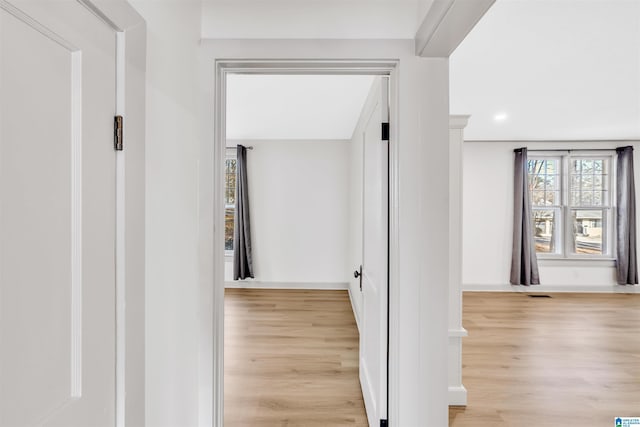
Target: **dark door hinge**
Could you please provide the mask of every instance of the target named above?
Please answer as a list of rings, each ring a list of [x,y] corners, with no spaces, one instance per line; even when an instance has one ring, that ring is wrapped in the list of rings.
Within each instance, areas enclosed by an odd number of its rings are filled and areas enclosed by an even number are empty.
[[[380,427],[388,427],[388,421],[385,419],[381,419],[380,422]]]
[[[389,123],[382,123],[381,130],[381,139],[384,141],[389,141]]]
[[[123,117],[120,115],[116,115],[114,118],[114,149],[117,151],[123,151]]]

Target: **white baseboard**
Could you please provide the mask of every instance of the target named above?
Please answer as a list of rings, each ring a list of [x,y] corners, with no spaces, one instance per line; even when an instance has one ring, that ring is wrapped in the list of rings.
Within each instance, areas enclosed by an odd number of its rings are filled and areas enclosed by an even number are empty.
[[[467,389],[463,386],[448,386],[448,398],[449,406],[467,406]]]
[[[464,292],[478,291],[495,292],[521,292],[525,293],[548,292],[590,293],[630,293],[628,294],[640,293],[640,286],[636,285],[591,285],[567,284],[561,285],[545,284],[528,286],[504,284],[463,284],[462,288]]]
[[[310,290],[348,290],[348,282],[272,282],[266,281],[240,280],[238,281],[225,281],[225,288],[236,288],[259,289],[287,289]]]
[[[356,309],[352,295],[351,289],[352,288],[348,287],[349,298],[356,323],[357,324],[358,332],[360,332],[359,322],[359,318],[358,313],[356,310]]]
[[[466,337],[468,336],[468,332],[465,328],[461,327],[453,329],[451,327],[448,331],[448,334],[449,338],[459,338]]]

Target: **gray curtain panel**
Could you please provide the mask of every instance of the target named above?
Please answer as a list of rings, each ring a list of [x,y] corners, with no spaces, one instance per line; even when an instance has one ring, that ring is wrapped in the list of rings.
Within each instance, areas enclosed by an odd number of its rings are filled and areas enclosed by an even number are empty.
[[[637,254],[636,243],[636,217],[634,171],[633,162],[633,147],[628,146],[616,148],[617,158],[616,192],[617,206],[617,219],[616,223],[617,247],[617,282],[620,284],[638,284]]]
[[[515,149],[514,188],[514,212],[513,239],[510,282],[514,285],[534,285],[540,283],[535,246],[532,221],[532,212],[529,191],[527,159],[527,148]]]
[[[247,181],[247,151],[246,147],[242,145],[237,145],[236,173],[236,199],[234,223],[234,280],[245,279],[248,277],[254,278],[253,267],[251,238],[248,189]]]

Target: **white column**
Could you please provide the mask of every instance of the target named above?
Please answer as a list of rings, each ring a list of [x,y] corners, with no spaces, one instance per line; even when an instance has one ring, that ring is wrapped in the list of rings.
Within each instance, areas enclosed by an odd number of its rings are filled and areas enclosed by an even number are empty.
[[[463,406],[467,405],[467,391],[462,382],[462,338],[468,335],[462,324],[462,290],[461,286],[462,272],[462,146],[464,138],[464,129],[468,122],[469,116],[463,115],[451,115],[449,123],[449,133],[450,137],[449,152],[449,243],[449,327],[448,334],[449,338],[448,351],[448,383],[449,405]]]
[[[447,226],[449,219],[449,122],[449,70],[447,58],[424,58],[412,57],[403,62],[399,85],[400,126],[395,147],[399,158],[395,191],[398,197],[392,204],[397,204],[398,218],[391,217],[392,227],[397,227],[398,245],[392,249],[390,307],[390,384],[389,395],[390,401],[389,424],[396,426],[442,427],[448,425],[447,363],[448,357],[449,230]]]
[[[414,328],[414,338],[418,340],[419,359],[415,365],[406,367],[414,371],[409,373],[418,381],[419,417],[399,420],[397,426],[448,426],[447,365],[448,294],[449,272],[449,231],[447,226],[449,219],[449,166],[446,160],[449,153],[449,138],[448,129],[449,113],[448,82],[449,70],[447,58],[420,58],[418,62],[418,84],[409,90],[415,91],[419,98],[418,106],[419,142],[418,150],[405,154],[413,157],[416,161],[412,176],[400,175],[400,185],[405,184],[405,178],[417,180],[420,185],[417,195],[419,205],[418,216],[411,221],[402,223],[400,236],[401,242],[400,253],[402,258],[408,255],[402,242],[408,238],[418,242],[417,264],[419,271],[418,287],[406,296],[418,299],[418,325],[405,323],[403,329]],[[400,285],[403,293],[408,290],[408,282],[414,278],[405,276]],[[401,200],[403,195],[409,186],[403,185],[400,190]],[[403,311],[412,306],[405,302],[401,307]],[[409,345],[399,351],[410,350]],[[405,143],[401,136],[399,145]]]

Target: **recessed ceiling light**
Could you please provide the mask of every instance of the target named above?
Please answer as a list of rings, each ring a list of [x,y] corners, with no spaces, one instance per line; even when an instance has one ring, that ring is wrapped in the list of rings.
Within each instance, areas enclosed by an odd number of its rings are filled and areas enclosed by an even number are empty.
[[[494,120],[499,122],[501,121],[505,121],[508,117],[509,116],[505,113],[499,113],[494,116]]]

